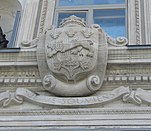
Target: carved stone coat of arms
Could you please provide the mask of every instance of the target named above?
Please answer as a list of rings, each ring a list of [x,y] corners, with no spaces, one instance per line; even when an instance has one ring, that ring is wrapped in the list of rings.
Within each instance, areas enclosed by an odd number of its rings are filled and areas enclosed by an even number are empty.
[[[48,91],[56,95],[63,96],[84,96],[92,94],[100,89],[103,82],[106,69],[108,52],[107,49],[107,43],[106,36],[103,30],[97,25],[93,25],[89,27],[85,24],[84,20],[75,16],[72,16],[63,20],[59,28],[52,27],[46,31],[46,34],[44,38],[44,45],[40,45],[39,48],[38,56],[40,71],[43,83],[43,87]],[[40,52],[44,54],[43,60],[41,60],[40,56]]]

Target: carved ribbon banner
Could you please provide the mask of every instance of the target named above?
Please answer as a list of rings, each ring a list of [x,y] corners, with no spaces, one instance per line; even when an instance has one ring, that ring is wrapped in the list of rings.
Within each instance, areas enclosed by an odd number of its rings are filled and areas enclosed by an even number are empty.
[[[149,91],[144,90],[140,88],[139,88],[135,91],[131,91],[123,96],[123,101],[126,102],[133,103],[139,105],[140,105],[145,102],[151,104],[151,92]]]
[[[112,91],[106,92],[105,94],[96,96],[84,97],[67,97],[69,98],[65,97],[54,97],[50,96],[38,95],[32,92],[27,89],[23,88],[18,88],[16,91],[16,97],[19,98],[19,97],[30,102],[34,104],[44,105],[59,106],[68,106],[73,107],[86,106],[98,104],[102,104],[108,102],[109,102],[116,99],[121,97],[129,92],[129,87],[120,87]]]
[[[0,93],[0,102],[3,101],[3,106],[6,100],[7,101],[8,98],[9,100],[10,95],[8,91],[6,92]]]
[[[22,104],[25,100],[33,104],[35,104],[45,106],[50,106],[75,107],[81,107],[94,105],[101,104],[105,104],[112,101],[123,98],[123,102],[133,103],[139,105],[140,105],[145,102],[151,104],[151,92],[149,91],[144,90],[140,88],[135,91],[130,90],[129,87],[120,87],[110,91],[108,91],[102,94],[103,93],[95,95],[97,96],[79,97],[61,97],[49,96],[39,95],[36,93],[32,92],[29,90],[25,88],[19,88],[15,91],[17,92],[12,92],[8,91],[0,93],[0,100],[1,106],[5,107],[10,105],[11,103],[16,104]]]
[[[142,101],[146,102],[151,104],[151,92],[143,90],[144,89],[139,88],[139,90],[138,88],[135,94],[135,96],[136,96],[140,99],[142,100],[140,104],[142,103]]]
[[[13,92],[5,91],[7,92],[0,93],[0,102],[1,102],[3,107],[5,107],[9,105],[10,105],[10,103],[14,102],[15,103],[22,104],[23,103],[23,99],[21,97],[17,97],[14,92]]]

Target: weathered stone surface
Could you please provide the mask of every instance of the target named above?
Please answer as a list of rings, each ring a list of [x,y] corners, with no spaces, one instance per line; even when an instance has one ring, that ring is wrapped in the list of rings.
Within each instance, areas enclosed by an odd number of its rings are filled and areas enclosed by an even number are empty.
[[[139,46],[143,44],[149,44],[150,40],[150,10],[151,4],[150,0],[140,1],[142,0],[129,0],[127,8],[128,22],[128,39],[121,37],[113,39],[97,25],[89,26],[85,26],[85,22],[79,18],[76,23],[72,23],[72,19],[63,21],[60,28],[49,27],[53,22],[56,0],[22,0],[22,19],[20,25],[16,46],[22,49],[0,50],[0,129],[46,129],[50,130],[59,129],[76,129],[80,130],[89,129],[111,128],[124,130],[124,128],[138,128],[151,128],[151,93],[150,89],[151,81],[151,69],[150,65],[151,61],[151,46]],[[10,8],[0,9],[1,17],[0,21],[6,26],[8,22],[8,27],[5,27],[6,32],[11,34],[12,25],[10,21],[14,20],[14,15],[15,11],[20,5],[13,6],[16,0],[11,1],[7,0],[1,0],[0,8],[3,3],[14,2],[4,6]],[[61,67],[56,61],[56,57],[60,59]],[[9,17],[10,20],[5,22],[4,16]],[[64,61],[71,56],[70,61]],[[77,64],[81,59],[82,65]],[[88,61],[87,65],[82,63]],[[127,44],[136,46],[126,46]],[[11,10],[9,5],[12,5]],[[62,46],[64,44],[69,46]]]
[[[87,27],[83,20],[75,16],[71,16],[62,23],[61,28],[56,29],[54,26],[46,31],[46,36],[41,37],[38,43],[37,58],[38,56],[38,64],[41,77],[43,81],[43,85],[45,89],[57,95],[64,96],[84,96],[89,95],[95,92],[100,89],[103,82],[106,70],[107,61],[108,55],[107,41],[105,33],[98,25],[94,25],[91,27]],[[45,43],[45,48],[43,47],[43,43]],[[47,68],[43,68],[43,64],[45,67]],[[43,59],[40,58],[43,56]]]

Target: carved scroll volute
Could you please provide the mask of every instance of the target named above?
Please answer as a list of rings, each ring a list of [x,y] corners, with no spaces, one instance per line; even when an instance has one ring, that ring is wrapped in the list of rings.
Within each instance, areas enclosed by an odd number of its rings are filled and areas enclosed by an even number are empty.
[[[84,96],[92,94],[100,89],[102,85],[104,78],[106,70],[108,53],[106,35],[102,29],[98,25],[94,25],[91,27],[87,27],[85,23],[82,19],[75,16],[72,16],[62,21],[60,28],[53,27],[47,31],[44,39],[45,47],[40,43],[39,43],[37,52],[38,62],[40,73],[43,83],[44,89],[56,95],[63,96]]]

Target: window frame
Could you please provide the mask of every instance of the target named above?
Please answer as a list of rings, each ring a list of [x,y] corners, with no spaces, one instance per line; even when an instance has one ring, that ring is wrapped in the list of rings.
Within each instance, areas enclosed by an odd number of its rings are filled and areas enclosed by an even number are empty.
[[[67,11],[72,11],[70,12],[74,11],[72,12],[77,11],[77,12],[80,11],[87,11],[86,18],[87,20],[86,21],[88,25],[90,25],[94,24],[93,20],[93,16],[94,10],[101,10],[106,9],[104,10],[113,9],[125,9],[125,37],[128,37],[128,0],[125,0],[125,3],[123,4],[106,4],[94,5],[90,5],[74,6],[59,6],[59,0],[56,0],[56,2],[55,11],[53,24],[56,26],[58,25],[58,19],[59,13],[61,13]]]
[[[84,10],[79,11],[77,10],[66,10],[64,11],[65,10],[57,12],[56,10],[55,14],[56,13],[55,17],[56,15],[56,19],[54,19],[54,22],[57,27],[58,25],[59,13],[66,13],[68,12],[73,13],[71,12],[75,13],[78,12],[78,13],[82,12],[81,13],[85,12],[86,14],[86,23],[88,23],[88,18],[87,20],[88,16],[88,11]]]
[[[7,48],[15,48],[17,39],[18,31],[21,17],[21,11],[18,10],[16,13],[15,19],[14,23],[11,37],[9,42],[7,46]]]

